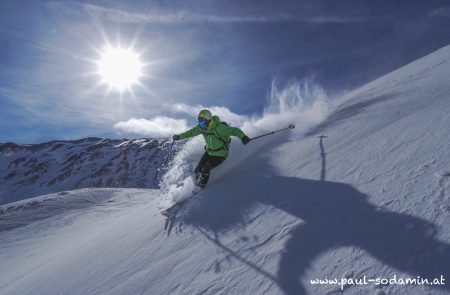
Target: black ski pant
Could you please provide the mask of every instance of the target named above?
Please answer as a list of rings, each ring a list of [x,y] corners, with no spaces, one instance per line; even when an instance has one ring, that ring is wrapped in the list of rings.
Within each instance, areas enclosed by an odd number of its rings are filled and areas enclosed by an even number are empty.
[[[196,175],[197,183],[200,187],[205,187],[209,179],[211,170],[221,164],[226,158],[217,156],[210,156],[206,151],[201,158],[197,166],[194,171],[195,175]]]

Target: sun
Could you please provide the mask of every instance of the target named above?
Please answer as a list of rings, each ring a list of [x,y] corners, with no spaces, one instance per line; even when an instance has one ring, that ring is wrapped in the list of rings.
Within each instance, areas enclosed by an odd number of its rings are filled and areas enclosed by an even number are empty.
[[[130,49],[124,49],[119,46],[116,48],[109,46],[101,54],[101,59],[97,62],[98,68],[98,72],[101,77],[101,82],[107,84],[111,88],[122,92],[126,89],[130,89],[133,84],[137,84],[142,74],[143,63],[139,60],[139,55]]]

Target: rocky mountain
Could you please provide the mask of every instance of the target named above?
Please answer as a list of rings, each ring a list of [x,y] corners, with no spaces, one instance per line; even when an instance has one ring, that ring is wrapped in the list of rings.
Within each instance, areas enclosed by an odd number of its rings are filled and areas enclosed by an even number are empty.
[[[175,146],[171,148],[171,141],[166,139],[140,139],[128,140],[92,138],[79,139],[81,140],[63,141],[54,141],[38,144],[29,144],[23,145],[12,143],[6,143],[0,144],[0,204],[7,203],[43,194],[79,188],[100,187],[122,187],[157,188],[161,174],[164,170],[164,165],[175,150]]]

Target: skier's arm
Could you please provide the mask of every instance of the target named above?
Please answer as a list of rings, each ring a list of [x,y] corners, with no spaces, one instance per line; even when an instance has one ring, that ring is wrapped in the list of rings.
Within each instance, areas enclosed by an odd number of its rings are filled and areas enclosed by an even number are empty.
[[[241,140],[244,145],[248,144],[251,140],[241,129],[233,127],[229,127],[225,128],[223,133],[227,136],[233,136],[237,137]]]
[[[224,128],[222,132],[223,136],[233,136],[237,137],[242,140],[243,137],[246,136],[244,132],[240,129],[235,127],[231,127],[227,126],[228,127]]]
[[[179,134],[179,138],[181,139],[185,139],[196,136],[200,134],[201,134],[201,129],[198,125],[193,128],[183,133]]]

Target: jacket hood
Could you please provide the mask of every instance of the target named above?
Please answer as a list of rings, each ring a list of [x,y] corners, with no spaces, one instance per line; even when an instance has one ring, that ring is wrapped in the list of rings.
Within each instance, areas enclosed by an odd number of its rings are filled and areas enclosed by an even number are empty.
[[[220,118],[217,116],[213,116],[210,123],[208,127],[209,128],[207,129],[212,128],[216,126],[220,123]]]
[[[220,118],[217,116],[213,116],[212,119],[212,121],[216,123],[220,123]]]

